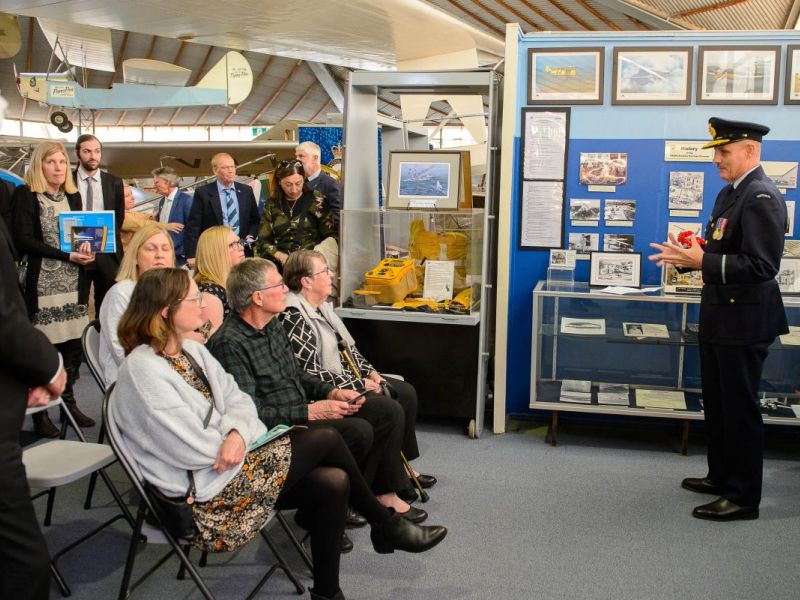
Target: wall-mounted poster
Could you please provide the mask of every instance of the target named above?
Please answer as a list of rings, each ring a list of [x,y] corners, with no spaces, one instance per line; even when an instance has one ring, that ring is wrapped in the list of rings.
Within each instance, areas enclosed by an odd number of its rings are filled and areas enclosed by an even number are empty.
[[[766,175],[772,180],[776,187],[783,189],[793,189],[797,188],[798,162],[788,161],[762,161],[761,165],[764,170]]]
[[[788,45],[787,50],[787,57],[784,104],[800,104],[800,45]]]
[[[615,252],[592,252],[590,258],[590,278],[589,282],[591,286],[618,286],[639,288],[641,284],[640,280],[641,270],[641,253]]]
[[[580,155],[579,182],[586,185],[623,185],[627,180],[628,159],[626,153],[582,153]]]
[[[699,46],[697,85],[697,104],[761,104],[772,105],[777,104],[778,77],[781,51],[780,46],[736,46],[732,47],[712,46]]]
[[[780,263],[779,271],[776,277],[782,294],[800,294],[800,258],[791,258],[783,257]]]
[[[674,171],[670,172],[668,209],[685,210],[694,210],[698,211],[702,210],[704,179],[704,172],[697,172]]]
[[[614,52],[612,90],[612,105],[690,105],[692,57],[692,47],[615,47]]]
[[[570,219],[574,224],[586,222],[586,226],[597,226],[600,219],[601,200],[597,199],[583,199],[571,198],[569,207],[570,215]]]
[[[528,56],[529,83],[528,90],[528,104],[603,104],[604,47],[590,48],[543,48],[529,49]]]
[[[570,232],[568,239],[568,249],[576,251],[577,260],[584,260],[588,259],[591,252],[599,250],[599,233],[582,233]]]
[[[606,199],[604,206],[604,217],[607,225],[628,226],[632,225],[636,212],[636,201],[631,199]]]
[[[604,234],[603,250],[611,252],[634,252],[634,235],[630,234]]]

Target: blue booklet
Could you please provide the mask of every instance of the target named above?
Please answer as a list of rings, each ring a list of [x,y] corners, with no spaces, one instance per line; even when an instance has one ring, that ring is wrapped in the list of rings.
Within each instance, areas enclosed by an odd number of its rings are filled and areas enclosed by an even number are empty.
[[[274,440],[279,438],[293,430],[300,429],[307,429],[307,427],[302,425],[297,425],[291,426],[284,424],[280,424],[267,431],[267,432],[252,442],[248,450],[251,451],[256,449]]]
[[[84,242],[90,242],[93,252],[106,253],[116,253],[116,227],[114,211],[67,211],[59,214],[59,227],[60,249],[64,252],[74,252]]]

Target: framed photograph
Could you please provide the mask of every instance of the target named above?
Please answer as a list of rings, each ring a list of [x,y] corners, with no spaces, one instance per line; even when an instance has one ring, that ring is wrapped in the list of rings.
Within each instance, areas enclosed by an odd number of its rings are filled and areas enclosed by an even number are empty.
[[[587,185],[623,185],[627,180],[628,159],[626,153],[587,153],[581,152],[579,160],[579,183]]]
[[[776,277],[782,294],[800,294],[800,258],[795,258],[783,257],[780,262],[779,271]]]
[[[614,47],[613,56],[612,105],[690,105],[691,77],[693,49],[689,47]]]
[[[591,252],[599,250],[599,233],[582,233],[570,232],[568,238],[568,249],[576,251],[577,260],[583,260],[588,259]]]
[[[601,203],[600,199],[585,199],[571,198],[569,207],[570,221],[591,221],[596,226],[600,219],[601,207]]]
[[[550,257],[549,266],[553,268],[568,269],[574,269],[576,265],[576,251],[563,249],[550,249]]]
[[[785,84],[784,104],[800,104],[800,45],[787,45],[786,71]]]
[[[630,234],[604,234],[603,245],[603,251],[620,252],[634,252],[634,235]]]
[[[670,338],[667,326],[664,324],[648,323],[631,323],[623,322],[623,332],[626,337],[644,337],[666,339]]]
[[[668,207],[671,210],[694,210],[698,211],[702,210],[703,200],[704,176],[704,172],[674,171],[670,171],[669,178]]]
[[[606,222],[615,221],[620,221],[630,223],[635,219],[636,209],[636,201],[632,199],[606,199],[604,207],[604,218]]]
[[[749,104],[772,105],[777,104],[778,79],[781,50],[779,46],[699,46],[697,82],[697,104]]]
[[[641,253],[625,252],[592,252],[590,256],[590,286],[618,286],[640,288],[641,284]]]
[[[529,75],[528,104],[602,104],[604,89],[604,59],[605,49],[601,47],[587,48],[531,48],[528,52],[528,69]]]
[[[454,209],[471,207],[471,173],[468,153],[457,151],[394,151],[390,152],[387,209]]]

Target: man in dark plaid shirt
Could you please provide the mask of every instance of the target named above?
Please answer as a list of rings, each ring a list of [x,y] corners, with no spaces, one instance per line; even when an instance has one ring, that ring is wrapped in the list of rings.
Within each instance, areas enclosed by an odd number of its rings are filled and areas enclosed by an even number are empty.
[[[284,310],[287,288],[274,265],[267,260],[255,258],[244,261],[232,269],[227,282],[228,301],[233,311],[207,343],[209,350],[234,378],[241,389],[253,398],[262,421],[270,428],[278,424],[300,424],[312,427],[329,426],[338,430],[363,470],[366,481],[370,484],[381,502],[396,509],[400,513],[425,513],[411,507],[399,498],[386,482],[396,480],[396,473],[386,473],[390,469],[403,469],[399,459],[403,433],[403,413],[399,404],[389,399],[371,399],[369,403],[356,391],[337,388],[303,371],[298,363],[284,328],[276,317]]]

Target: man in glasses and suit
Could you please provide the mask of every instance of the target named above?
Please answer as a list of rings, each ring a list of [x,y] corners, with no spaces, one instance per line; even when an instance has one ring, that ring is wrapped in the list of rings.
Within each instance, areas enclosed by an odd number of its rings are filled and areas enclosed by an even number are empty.
[[[236,182],[236,166],[232,157],[226,153],[219,153],[212,157],[211,164],[216,180],[195,190],[192,206],[184,232],[184,249],[187,265],[194,267],[196,247],[200,234],[212,226],[225,225],[233,229],[245,241],[253,240],[259,232],[259,215],[256,201],[252,188],[248,185]],[[246,254],[250,254],[249,248],[245,246]]]

